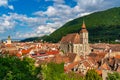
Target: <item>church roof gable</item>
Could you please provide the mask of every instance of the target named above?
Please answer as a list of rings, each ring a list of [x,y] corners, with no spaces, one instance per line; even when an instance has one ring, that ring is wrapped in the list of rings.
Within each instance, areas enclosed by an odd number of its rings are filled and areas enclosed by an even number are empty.
[[[72,43],[76,44],[80,43],[80,37],[78,33],[74,33],[72,34],[68,34],[61,39],[61,42],[64,43]]]

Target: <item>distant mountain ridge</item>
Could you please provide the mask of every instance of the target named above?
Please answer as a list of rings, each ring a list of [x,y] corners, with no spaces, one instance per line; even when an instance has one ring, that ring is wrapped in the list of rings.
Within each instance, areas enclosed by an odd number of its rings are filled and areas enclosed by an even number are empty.
[[[48,36],[44,36],[38,39],[41,39],[45,41],[52,42],[59,42],[63,36],[67,35],[66,34],[79,32],[81,28],[83,19],[84,19],[87,29],[89,32],[89,41],[92,42],[99,42],[97,41],[108,42],[115,41],[116,39],[120,40],[120,7],[114,7],[116,8],[112,8],[104,11],[96,12],[86,16],[80,17],[68,22],[58,29]]]

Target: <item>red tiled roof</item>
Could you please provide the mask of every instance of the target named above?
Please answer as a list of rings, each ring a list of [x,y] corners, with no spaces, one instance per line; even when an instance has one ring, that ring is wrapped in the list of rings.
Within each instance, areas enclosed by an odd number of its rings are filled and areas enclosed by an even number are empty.
[[[13,45],[10,44],[6,44],[7,47],[11,47]]]
[[[110,44],[99,43],[97,44],[90,44],[90,47],[96,50],[98,50],[99,53],[99,50],[107,51],[108,52],[110,48],[109,45]]]
[[[91,65],[86,61],[84,61],[83,64],[85,67],[91,67]]]
[[[120,65],[117,69],[117,72],[120,72]]]
[[[90,53],[89,56],[95,60],[98,61],[104,58],[106,54],[107,53],[101,52],[97,53]]]
[[[24,49],[20,52],[22,52],[22,54],[27,54],[32,50],[30,49]]]
[[[106,70],[110,70],[110,68],[107,63],[104,63],[101,67],[101,68]]]
[[[120,59],[120,55],[116,55],[115,58]]]
[[[21,57],[22,55],[19,53],[16,54],[17,57]]]
[[[50,54],[58,54],[60,52],[56,50],[50,50],[52,51],[48,51],[45,53]]]
[[[94,59],[92,57],[88,57],[87,59],[89,63],[94,65],[95,63]]]
[[[102,75],[102,70],[96,70],[96,72],[100,75]]]
[[[75,58],[77,55],[78,54],[72,53],[68,53],[67,57],[68,57],[70,62],[74,62]]]
[[[64,70],[67,71],[71,70],[72,69],[77,65],[78,65],[79,62],[77,61],[78,62],[74,62],[70,64],[69,65],[64,67]]]
[[[76,44],[80,43],[80,37],[78,33],[72,33],[74,34],[69,34],[63,37],[61,40],[62,43],[72,43]]]
[[[69,58],[64,56],[62,56],[58,54],[56,55],[53,56],[55,57],[50,57],[43,59],[45,60],[40,60],[38,61],[39,65],[41,63],[47,63],[51,62],[58,63],[63,63],[61,62],[68,63],[69,62]],[[44,54],[47,55],[49,54]]]
[[[55,55],[55,57],[53,57],[52,61],[56,63],[63,63],[61,62],[68,63],[69,62],[69,58],[65,56],[60,56],[62,55],[59,54]]]
[[[110,50],[117,52],[115,51],[119,52],[120,50],[120,44],[113,44],[115,45],[110,45],[108,46],[112,49]]]

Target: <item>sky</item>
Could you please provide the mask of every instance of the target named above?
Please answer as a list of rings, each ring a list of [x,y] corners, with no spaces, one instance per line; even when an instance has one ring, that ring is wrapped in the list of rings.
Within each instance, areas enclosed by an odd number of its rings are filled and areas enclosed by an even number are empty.
[[[120,5],[120,0],[0,0],[0,40],[3,39],[5,39],[10,35],[12,39],[24,39],[26,38],[39,36],[48,35],[53,32],[57,29],[59,28],[67,22],[76,18],[98,11],[100,11],[115,7],[119,7]]]

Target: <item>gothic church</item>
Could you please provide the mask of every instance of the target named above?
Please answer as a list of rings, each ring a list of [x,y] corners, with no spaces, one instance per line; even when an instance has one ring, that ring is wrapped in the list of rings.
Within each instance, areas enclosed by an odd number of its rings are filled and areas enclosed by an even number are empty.
[[[86,28],[86,26],[83,20],[82,28],[79,33],[77,33],[67,34],[66,36],[62,37],[61,41],[60,42],[60,49],[63,50],[64,53],[74,53],[85,56],[86,54],[87,56],[90,52],[90,49],[88,41],[88,32]]]

